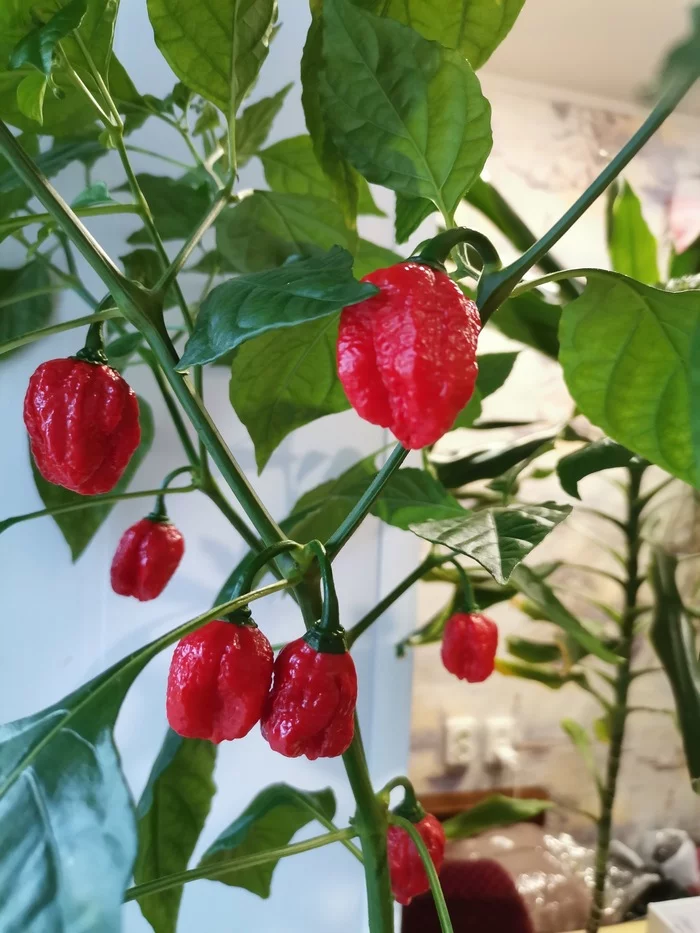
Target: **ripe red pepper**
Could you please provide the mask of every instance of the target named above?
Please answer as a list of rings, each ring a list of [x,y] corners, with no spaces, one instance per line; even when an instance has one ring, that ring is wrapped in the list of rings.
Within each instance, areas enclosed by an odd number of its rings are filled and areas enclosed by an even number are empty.
[[[30,379],[24,402],[24,422],[30,438],[32,452],[39,472],[48,481],[84,495],[93,495],[112,491],[140,442],[139,412],[137,399],[133,391],[117,371],[102,362],[88,361],[104,359],[102,355],[81,351],[86,358],[80,357],[50,360],[40,365]]]
[[[387,841],[391,886],[395,899],[402,905],[407,906],[414,897],[428,891],[430,886],[427,874],[416,845],[406,830],[398,826],[389,826]],[[425,813],[419,821],[412,821],[424,842],[437,872],[442,867],[445,847],[445,834],[442,826],[435,816]]]
[[[132,596],[141,601],[153,600],[160,595],[175,572],[184,554],[185,544],[181,532],[165,518],[151,515],[140,520],[125,531],[118,545],[111,566],[111,585],[115,593],[124,596]]]
[[[269,691],[273,668],[273,652],[268,640],[255,624],[241,624],[232,621],[214,620],[181,639],[174,652],[168,678],[166,708],[168,722],[173,730],[185,737],[207,739],[216,744],[245,736],[260,719],[264,701]]]
[[[444,272],[427,264],[411,260],[370,273],[362,279],[380,288],[379,293],[342,311],[337,346],[338,373],[351,406],[367,421],[388,428],[405,447],[415,449],[433,444],[451,428],[457,416],[472,397],[477,377],[476,349],[481,322],[477,307]]]
[[[498,628],[494,621],[478,612],[458,612],[451,616],[446,623],[442,638],[441,655],[445,668],[459,678],[471,682],[483,682],[493,673],[498,640]]]

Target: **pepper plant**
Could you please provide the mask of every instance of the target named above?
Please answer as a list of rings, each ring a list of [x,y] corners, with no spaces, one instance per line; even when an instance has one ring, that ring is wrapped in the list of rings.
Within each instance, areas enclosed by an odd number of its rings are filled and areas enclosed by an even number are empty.
[[[178,80],[165,99],[139,92],[111,50],[117,0],[55,0],[40,9],[23,0],[0,7],[1,233],[27,247],[27,266],[4,272],[3,354],[60,331],[89,326],[70,360],[48,360],[30,377],[24,409],[36,483],[46,509],[5,519],[0,528],[50,514],[78,557],[111,507],[127,497],[157,498],[153,512],[124,536],[112,566],[113,588],[141,599],[155,598],[178,568],[182,539],[166,517],[171,494],[205,495],[218,506],[251,553],[225,580],[212,608],[150,642],[51,707],[0,729],[1,925],[8,930],[118,930],[122,901],[136,899],[155,931],[174,930],[183,884],[199,878],[219,879],[266,893],[270,885],[245,873],[309,849],[340,842],[364,865],[370,931],[393,930],[392,893],[401,902],[430,887],[444,932],[452,929],[437,875],[446,837],[468,833],[469,818],[441,827],[421,809],[405,776],[375,789],[368,773],[354,706],[358,684],[349,648],[410,585],[465,556],[503,586],[528,554],[570,511],[566,505],[501,502],[467,510],[447,489],[459,485],[432,464],[429,449],[447,430],[476,422],[480,397],[493,390],[497,361],[476,355],[478,330],[492,325],[550,355],[558,352],[573,399],[583,413],[623,448],[697,487],[699,449],[692,392],[698,291],[670,293],[639,280],[639,271],[563,270],[550,255],[556,243],[618,175],[677,105],[698,77],[698,31],[670,54],[649,119],[565,215],[538,240],[480,176],[491,147],[490,110],[475,73],[514,24],[523,0],[462,0],[460,6],[440,0],[311,0],[311,22],[300,69],[307,133],[266,147],[267,134],[288,90],[247,103],[276,31],[276,0],[220,0],[206,5],[147,0],[155,41]],[[193,799],[187,839],[159,874],[150,817],[163,781],[176,780],[195,759],[209,788],[215,743],[245,734],[258,723],[272,748],[285,756],[342,756],[357,807],[349,827],[336,827],[332,798],[276,784],[263,791],[191,869],[187,865],[207,812]],[[285,435],[306,423],[349,408],[401,439],[378,469],[372,456],[300,500],[281,522],[266,509],[217,430],[203,399],[207,365],[230,365],[232,406],[250,433],[260,471]],[[432,542],[430,555],[346,633],[333,584],[333,561],[369,513]],[[168,733],[136,812],[122,774],[112,732],[124,696],[150,659],[177,643],[167,684]],[[175,465],[158,490],[126,490],[153,434],[148,404],[135,399],[126,378],[135,360],[148,365],[179,435],[185,466]],[[130,160],[130,133],[148,118],[183,138],[192,159],[180,179],[135,173]],[[402,245],[431,214],[446,228],[407,258],[359,237],[356,216],[377,211],[368,182],[396,193],[396,242]],[[698,734],[700,677],[679,609],[661,626],[686,649],[667,653],[686,735]],[[306,632],[274,657],[269,642],[253,621],[251,603],[285,589],[294,597]],[[448,654],[458,674],[479,680],[489,672],[493,630],[473,622],[455,627]],[[119,266],[88,231],[90,216],[131,212],[142,222]],[[511,232],[522,255],[506,267],[483,232],[456,226],[455,212],[465,198]],[[126,201],[91,178],[96,161],[113,151],[124,169]],[[67,203],[48,178],[75,159],[86,165],[86,188]],[[89,306],[84,316],[52,325],[50,291],[71,289]],[[628,672],[628,660],[580,624],[566,633],[589,652]],[[240,191],[238,169],[255,156],[262,160],[269,191]],[[209,274],[202,301],[187,302],[180,281],[189,268]],[[528,811],[525,802],[497,800],[488,811],[500,823]],[[106,294],[92,296],[79,275],[76,254],[99,276]],[[260,849],[253,832],[263,820],[276,828],[277,847]],[[313,818],[327,831],[302,842],[287,844]],[[402,467],[410,449],[424,448],[424,468]],[[461,663],[483,641],[487,653],[476,666]],[[401,786],[406,799],[390,811],[390,793]],[[513,480],[506,457],[500,471],[505,489]],[[558,282],[554,304],[538,289]],[[215,228],[217,247],[197,252]],[[264,567],[277,579],[258,586]],[[658,574],[670,592],[672,573]]]

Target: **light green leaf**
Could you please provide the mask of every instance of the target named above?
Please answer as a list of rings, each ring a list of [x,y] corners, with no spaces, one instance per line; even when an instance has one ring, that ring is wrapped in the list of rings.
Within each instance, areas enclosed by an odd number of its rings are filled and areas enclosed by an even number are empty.
[[[497,657],[495,664],[495,670],[503,676],[516,677],[541,684],[553,690],[558,690],[569,683],[586,684],[585,674],[578,672],[567,672],[540,664],[521,663],[517,661],[509,661]]]
[[[581,498],[578,488],[578,482],[587,476],[611,468],[627,466],[634,457],[630,451],[618,444],[605,438],[589,444],[561,459],[557,465],[557,471],[562,488],[566,493],[577,498]]]
[[[14,339],[26,333],[48,325],[54,306],[53,296],[48,292],[51,284],[45,265],[39,261],[34,261],[23,267],[16,269],[0,269],[0,344]],[[23,298],[23,295],[31,294],[46,288],[46,293]],[[3,357],[8,358],[14,351],[10,351]]]
[[[16,45],[10,58],[10,68],[14,70],[26,65],[32,66],[45,76],[51,75],[56,44],[78,28],[87,10],[87,0],[71,0],[36,27]]]
[[[590,736],[584,727],[572,719],[567,718],[561,721],[561,727],[568,736],[578,751],[587,769],[594,779],[598,787],[601,788],[601,782],[598,774]]]
[[[233,278],[215,288],[203,302],[194,329],[177,368],[181,371],[216,360],[245,342],[268,331],[289,328],[337,314],[345,307],[367,299],[378,291],[373,285],[356,282],[352,274],[353,257],[346,250],[336,247],[323,256],[289,263],[280,268]]]
[[[403,468],[394,473],[373,506],[372,513],[390,525],[406,530],[414,523],[432,520],[462,518],[467,514],[463,508],[432,475],[421,469]]]
[[[216,789],[213,778],[217,747],[209,741],[181,737],[169,729],[137,807],[138,853],[134,867],[134,884],[142,884],[186,869],[208,814]],[[139,899],[141,911],[156,933],[175,933],[183,887],[174,887]]]
[[[243,166],[254,156],[260,154],[259,150],[265,143],[275,119],[281,110],[287,95],[292,86],[291,82],[274,95],[260,100],[248,106],[236,120],[236,138],[237,160],[239,168]]]
[[[557,334],[561,316],[561,308],[546,301],[535,291],[529,291],[508,300],[496,311],[491,321],[505,336],[531,347],[556,360],[559,352],[559,342]]]
[[[148,0],[148,11],[158,47],[179,79],[194,91],[220,108],[227,117],[234,114],[253,83],[266,57],[277,10],[276,0],[212,0],[208,3],[191,3],[184,0]]]
[[[296,429],[323,416],[345,410],[350,407],[337,375],[336,364],[336,348],[338,325],[338,314],[282,330],[269,331],[242,345],[235,353],[231,369],[230,400],[238,416],[246,427],[254,444],[258,471],[262,470],[281,441]]]
[[[694,486],[700,488],[700,292],[666,293],[613,273],[596,272],[596,278],[591,277],[583,295],[565,308],[560,329],[561,349],[560,359],[571,395],[583,413],[612,439]]]
[[[378,18],[355,7],[349,0],[326,0],[324,7],[324,51],[323,96],[324,118],[332,129],[335,143],[366,179],[413,197],[428,198],[447,215],[452,213],[472,182],[479,176],[491,147],[490,109],[474,72],[460,54],[424,39],[413,30],[393,20]]]
[[[104,204],[116,203],[114,199],[110,196],[107,186],[104,182],[96,182],[84,189],[73,201],[71,205],[74,209],[87,207]]]
[[[17,104],[20,111],[27,119],[43,124],[43,108],[48,79],[42,73],[33,71],[22,79],[17,88]]]
[[[445,821],[443,827],[447,839],[451,841],[473,837],[490,829],[512,825],[519,822],[530,821],[555,806],[552,801],[536,799],[514,798],[496,794],[482,801],[460,814]]]
[[[506,647],[509,653],[520,660],[530,664],[540,664],[557,662],[561,660],[561,650],[558,645],[545,642],[538,642],[516,636],[508,636],[506,640]]]
[[[86,508],[54,516],[54,520],[58,526],[71,551],[72,560],[77,561],[111,511],[114,505],[91,505]],[[141,441],[113,492],[117,494],[126,491],[141,462],[150,449],[154,433],[153,418],[151,408],[143,398],[139,397],[139,418],[141,429]],[[36,468],[33,460],[30,456],[36,486],[45,508],[50,509],[86,502],[86,497],[49,482],[43,478]]]
[[[187,238],[204,215],[209,207],[210,197],[207,185],[192,183],[187,179],[175,179],[147,174],[138,174],[137,179],[152,212],[161,237],[166,240]],[[140,229],[128,237],[128,243],[141,243],[150,242],[150,237],[145,229]]]
[[[650,285],[655,284],[661,280],[657,259],[657,243],[642,214],[641,202],[626,181],[611,205],[608,235],[608,247],[614,270]]]
[[[314,792],[299,791],[285,784],[273,784],[262,791],[238,818],[221,834],[204,855],[198,867],[216,869],[222,862],[285,846],[297,832],[320,815],[326,819],[331,820],[335,813],[335,799],[331,789]],[[231,886],[242,887],[264,899],[270,896],[272,876],[277,863],[269,862],[256,867],[216,875],[215,880]]]

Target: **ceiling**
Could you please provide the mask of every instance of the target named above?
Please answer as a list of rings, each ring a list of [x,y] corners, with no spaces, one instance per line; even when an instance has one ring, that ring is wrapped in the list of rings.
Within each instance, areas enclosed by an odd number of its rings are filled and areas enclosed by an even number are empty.
[[[623,102],[641,103],[644,89],[656,73],[666,51],[689,30],[692,0],[601,0],[527,0],[510,35],[494,54],[483,71],[517,80],[525,80],[576,92]],[[694,91],[678,109],[700,116],[700,91]]]

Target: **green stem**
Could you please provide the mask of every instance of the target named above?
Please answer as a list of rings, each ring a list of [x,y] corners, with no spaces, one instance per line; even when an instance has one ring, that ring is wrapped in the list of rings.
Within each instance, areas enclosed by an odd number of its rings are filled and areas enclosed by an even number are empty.
[[[160,490],[156,498],[156,502],[152,511],[148,517],[155,521],[167,521],[167,512],[165,506],[165,495],[172,491],[168,488],[174,479],[185,473],[193,474],[193,468],[190,464],[175,469],[169,472],[164,478],[161,484]]]
[[[510,297],[515,297],[549,283],[580,278],[588,278],[596,276],[600,277],[609,276],[610,273],[603,270],[591,268],[577,268],[558,271],[536,278],[528,280],[523,282],[513,289]]]
[[[640,506],[638,501],[644,467],[630,467],[629,472],[629,484],[627,492],[627,518],[625,524],[625,534],[627,551],[625,565],[625,592],[620,644],[616,648],[616,653],[621,656],[622,662],[615,670],[614,703],[610,712],[610,739],[605,780],[601,793],[601,809],[598,826],[595,860],[595,876],[591,908],[585,933],[597,933],[602,921],[605,898],[605,887],[612,830],[613,812],[628,710],[628,695],[632,677],[631,667],[635,628],[637,597],[641,582],[639,578],[639,557],[641,545],[640,528]]]
[[[124,895],[125,902],[145,897],[198,879],[214,879],[233,872],[252,868],[278,861],[280,859],[315,849],[336,842],[345,842],[353,838],[356,834],[354,829],[348,828],[318,836],[291,845],[253,854],[248,856],[238,857],[199,868],[169,875],[127,889]]]
[[[191,171],[192,166],[188,164],[149,149],[131,144],[127,144],[125,147],[127,151],[152,157],[173,165],[186,171]]]
[[[417,848],[427,874],[441,927],[442,933],[453,933],[453,928],[436,869],[425,844],[414,824],[407,820],[395,814],[391,814],[389,818],[391,823],[399,827],[409,834]]]
[[[54,215],[49,213],[38,213],[8,219],[0,222],[0,237],[11,234],[27,226],[37,224],[45,224],[55,220]],[[132,214],[140,212],[139,206],[134,204],[108,204],[81,208],[75,208],[75,215],[86,218],[100,216],[106,216],[118,214]]]
[[[195,464],[199,463],[198,455],[180,411],[170,390],[169,385],[150,348],[141,348],[138,353],[151,370],[154,379],[160,391],[186,455],[190,463]]]
[[[120,317],[120,312],[116,309],[100,312],[25,333],[11,340],[0,343],[0,355],[7,353],[17,348],[45,337],[94,323],[98,321],[104,321]]]

